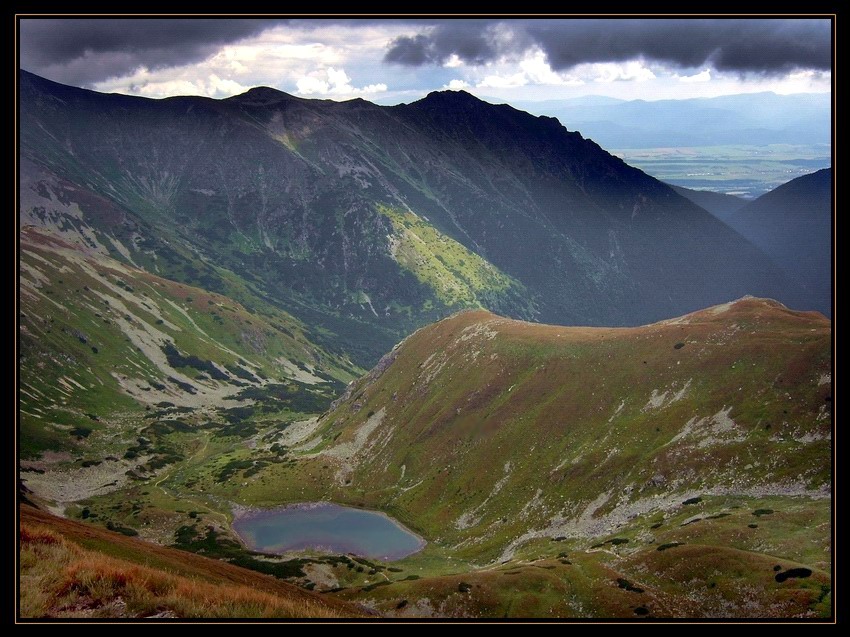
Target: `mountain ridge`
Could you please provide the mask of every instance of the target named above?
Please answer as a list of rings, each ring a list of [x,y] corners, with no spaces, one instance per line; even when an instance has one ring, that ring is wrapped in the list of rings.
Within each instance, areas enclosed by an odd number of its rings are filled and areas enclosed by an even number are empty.
[[[615,469],[602,466],[617,457],[625,474],[641,474],[630,482],[635,492],[615,505],[593,505],[598,515],[607,510],[617,521],[623,513],[660,489],[674,502],[732,484],[765,485],[765,493],[786,480],[801,487],[797,494],[816,495],[829,481],[816,454],[828,454],[829,426],[829,321],[817,312],[793,312],[777,302],[749,297],[669,320],[634,328],[575,328],[511,321],[479,309],[456,314],[409,336],[370,373],[349,387],[344,397],[319,421],[307,489],[334,498],[377,498],[415,528],[434,528],[450,545],[468,538],[470,525],[462,521],[470,509],[499,529],[492,507],[511,520],[520,507],[519,492],[532,497],[535,484],[542,488],[552,516],[553,495],[567,488],[574,511],[585,490],[588,504],[606,489],[599,481],[611,482],[612,495],[627,487]],[[675,479],[679,487],[671,497],[668,479],[652,482],[662,465],[671,476],[695,474],[685,468],[698,454],[758,456],[795,428],[812,458],[790,460],[780,469],[734,479],[741,468],[731,464],[708,479]],[[511,495],[484,496],[504,476],[520,451],[538,459],[516,468]],[[362,450],[343,460],[320,440],[335,440],[340,449],[361,427],[373,433],[357,444]],[[769,399],[782,390],[785,376],[804,399],[791,410],[787,401]],[[596,449],[602,439],[629,450],[629,461],[607,449]],[[289,471],[274,469],[278,488],[289,489]],[[403,483],[396,484],[398,467],[407,466]],[[415,491],[407,491],[422,478],[426,484]],[[553,482],[546,466],[563,477]],[[556,523],[550,533],[564,534]],[[607,532],[602,526],[590,537]]]
[[[150,262],[161,239],[235,272],[250,272],[263,294],[326,331],[339,347],[339,332],[370,332],[359,362],[372,363],[404,333],[453,310],[452,300],[396,260],[390,236],[400,232],[378,207],[409,211],[526,287],[521,297],[497,294],[488,299],[489,307],[503,313],[558,322],[637,324],[746,293],[794,295],[794,290],[753,247],[654,179],[628,166],[551,118],[539,118],[508,107],[491,106],[470,95],[436,93],[411,104],[383,108],[364,101],[342,103],[294,98],[271,103],[183,98],[158,101],[97,94],[41,82],[21,72],[23,154],[46,169],[118,203],[127,213],[126,227],[110,230],[127,236],[142,233],[151,244],[146,256],[136,253],[136,242],[126,242],[135,259]],[[61,112],[50,106],[50,92],[66,96]],[[522,244],[537,245],[534,261],[515,249]],[[451,268],[454,278],[466,280],[462,258]],[[651,237],[659,254],[649,255],[644,245]],[[133,131],[119,124],[118,118],[137,121]],[[441,258],[439,241],[426,248]],[[717,259],[718,251],[728,251],[734,258]],[[693,242],[693,233],[704,233],[703,241]]]

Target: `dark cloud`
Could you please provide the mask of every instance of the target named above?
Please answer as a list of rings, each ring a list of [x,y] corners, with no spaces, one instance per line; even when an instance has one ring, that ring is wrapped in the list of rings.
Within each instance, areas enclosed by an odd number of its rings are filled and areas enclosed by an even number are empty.
[[[84,85],[131,73],[141,66],[151,69],[167,68],[200,61],[213,54],[222,46],[257,34],[281,21],[250,19],[121,19],[66,18],[62,19],[21,19],[20,24],[20,63],[23,68],[69,84]]]
[[[683,68],[696,68],[710,63],[716,70],[742,73],[775,74],[800,68],[826,71],[831,69],[831,22],[827,19],[571,19],[573,20],[445,21],[432,23],[424,33],[396,38],[385,54],[385,61],[414,66],[445,63],[453,54],[468,64],[477,65],[521,54],[534,46],[544,51],[553,69],[561,71],[586,62],[619,62],[639,58]]]
[[[584,62],[623,61],[640,57],[682,68],[697,68],[708,63],[720,71],[765,74],[779,73],[798,68],[830,70],[832,58],[830,36],[831,22],[827,19],[566,19],[560,20],[526,19],[499,20],[493,19],[437,20],[430,19],[350,20],[175,19],[26,18],[20,21],[20,63],[23,68],[61,82],[84,86],[129,74],[142,66],[154,70],[199,62],[217,52],[223,46],[258,34],[274,25],[287,22],[300,28],[323,27],[334,24],[350,28],[380,24],[409,25],[412,34],[394,39],[385,55],[385,61],[412,67],[442,64],[455,54],[467,64],[480,65],[506,57],[518,57],[534,46],[544,50],[553,69],[564,70]]]
[[[453,53],[469,64],[481,65],[500,56],[502,47],[497,40],[495,31],[500,28],[500,24],[479,20],[453,20],[433,25],[427,35],[402,36],[394,40],[385,57],[385,61],[415,66],[445,62]]]

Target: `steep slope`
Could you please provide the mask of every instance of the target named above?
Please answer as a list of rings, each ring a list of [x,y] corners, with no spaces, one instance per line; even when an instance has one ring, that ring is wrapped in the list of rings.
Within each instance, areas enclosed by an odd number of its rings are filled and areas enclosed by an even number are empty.
[[[86,250],[32,226],[23,228],[20,235],[19,427],[18,448],[24,485],[43,501],[61,510],[77,500],[106,495],[162,475],[193,456],[210,436],[239,442],[268,429],[277,430],[298,419],[326,408],[358,371],[355,366],[308,341],[303,325],[273,306],[259,301],[250,309],[228,297],[169,280],[111,258],[102,246],[89,237]]]
[[[428,285],[411,268],[397,262],[393,249],[401,232],[385,212],[404,211],[404,206],[378,168],[369,168],[362,157],[363,135],[336,103],[301,100],[276,91],[259,89],[228,101],[188,98],[158,101],[108,95],[66,87],[23,73],[21,83],[22,223],[41,224],[61,233],[84,231],[100,237],[113,257],[175,280],[233,295],[214,270],[225,267],[255,295],[294,314],[310,327],[310,340],[370,365],[412,327],[445,314],[458,300]],[[448,270],[465,299],[478,297],[466,284],[488,266],[456,241],[450,251],[463,253]],[[489,295],[492,306],[530,317],[531,305],[520,283],[501,276],[507,285]],[[443,236],[422,249],[445,260]],[[369,125],[394,127],[383,115]],[[382,114],[382,109],[364,102],[370,111]],[[112,237],[127,249],[113,248]]]
[[[156,404],[212,414],[218,408],[235,407],[287,383],[292,388],[291,400],[279,402],[278,410],[296,406],[292,411],[309,413],[327,404],[356,370],[349,362],[329,355],[305,339],[302,326],[282,312],[266,307],[249,310],[227,297],[171,281],[126,265],[93,250],[88,255],[54,236],[28,226],[21,231],[20,336],[22,450],[26,456],[42,448],[61,449],[75,446],[74,441],[104,428],[112,418],[140,416]]]
[[[833,234],[832,212],[833,178],[832,169],[823,169],[811,174],[796,178],[751,202],[725,219],[728,224],[759,247],[792,278],[804,288],[806,306],[831,316],[832,300],[832,274],[833,262],[831,249]]]
[[[344,400],[324,418],[325,443],[320,454],[322,481],[334,476],[341,492],[385,501],[450,542],[477,536],[469,550],[478,553],[499,548],[506,535],[525,527],[546,527],[546,533],[594,536],[605,532],[630,515],[703,493],[780,492],[815,495],[830,486],[829,452],[831,424],[830,323],[817,313],[795,313],[772,301],[747,299],[637,329],[566,328],[509,321],[484,312],[467,312],[446,319],[409,337],[372,372],[349,389]]]
[[[743,289],[773,287],[777,280],[770,267],[735,234],[729,234],[716,219],[672,192],[666,185],[615,158],[578,133],[568,131],[553,118],[535,118],[504,105],[490,106],[463,92],[435,93],[399,110],[439,146],[433,159],[426,156],[417,171],[444,208],[452,213],[449,221],[436,210],[428,218],[459,226],[489,260],[540,293],[539,320],[571,324],[633,325],[681,313],[744,294]],[[721,256],[737,253],[754,271],[731,273]],[[460,174],[478,186],[471,194],[458,183]],[[747,279],[732,283],[728,276],[742,276]],[[517,246],[534,246],[533,252]]]
[[[670,186],[675,192],[688,199],[709,212],[722,221],[726,221],[733,213],[740,209],[748,203],[745,199],[732,195],[703,190],[695,190],[670,184]]]
[[[21,618],[201,618],[220,617],[339,618],[368,616],[362,609],[333,598],[325,597],[263,575],[215,560],[126,538],[119,534],[53,516],[24,504],[20,509],[21,571],[20,614]]]
[[[175,98],[157,101],[74,89],[21,72],[22,220],[44,224],[42,207],[65,207],[50,225],[56,232],[87,232],[114,237],[126,250],[103,240],[113,257],[175,280],[196,285],[231,295],[211,270],[227,269],[254,293],[310,325],[309,340],[335,352],[350,354],[357,365],[371,364],[396,341],[416,327],[464,307],[485,307],[511,316],[581,324],[636,324],[688,311],[748,293],[775,296],[795,305],[797,291],[758,250],[718,221],[658,181],[628,166],[551,118],[538,118],[505,106],[492,106],[461,92],[435,93],[413,104],[382,108],[359,99],[343,103],[300,99],[269,89],[255,89],[231,99]]]

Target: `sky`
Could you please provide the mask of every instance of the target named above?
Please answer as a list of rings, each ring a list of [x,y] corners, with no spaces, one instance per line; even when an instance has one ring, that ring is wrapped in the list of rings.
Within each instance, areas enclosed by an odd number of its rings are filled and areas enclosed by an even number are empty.
[[[790,19],[643,19],[487,19],[249,19],[174,19],[21,18],[19,43],[20,67],[61,83],[99,90],[157,98],[187,94],[225,98],[258,86],[269,86],[304,97],[344,100],[359,97],[385,105],[414,101],[435,90],[464,90],[488,100],[528,102],[596,95],[625,99],[679,99],[767,91],[781,93],[830,92],[832,63],[831,22],[828,18]]]

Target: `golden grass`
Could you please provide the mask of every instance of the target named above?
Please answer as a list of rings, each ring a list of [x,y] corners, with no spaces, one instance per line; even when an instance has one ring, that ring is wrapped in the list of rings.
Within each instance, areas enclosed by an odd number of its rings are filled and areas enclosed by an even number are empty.
[[[171,573],[164,570],[140,565],[83,548],[53,529],[34,523],[21,521],[20,584],[21,617],[147,617],[152,616],[196,618],[335,618],[360,616],[357,608],[336,600],[326,600],[293,588],[294,594],[277,594],[249,586],[230,583],[216,583]]]

